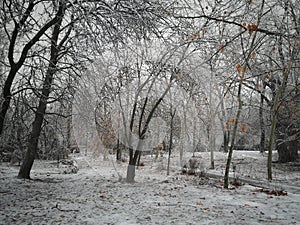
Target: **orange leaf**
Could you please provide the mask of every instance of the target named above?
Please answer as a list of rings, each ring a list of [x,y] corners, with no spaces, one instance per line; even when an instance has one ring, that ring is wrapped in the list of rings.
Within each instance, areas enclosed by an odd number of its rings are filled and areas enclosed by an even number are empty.
[[[225,47],[224,44],[221,44],[220,51],[223,53],[225,51]]]
[[[225,126],[225,130],[229,130],[229,127],[227,123]]]
[[[248,30],[248,32],[250,35],[254,32],[252,31],[257,31],[258,28],[256,24],[248,24],[248,28],[247,26]]]
[[[195,39],[195,35],[193,34],[190,35],[191,40],[194,40]]]
[[[252,58],[253,57],[256,57],[257,53],[255,51],[251,53]]]
[[[244,21],[242,24],[243,27],[246,27],[247,25],[246,21],[245,23]]]
[[[229,119],[228,122],[230,124],[235,124],[236,122],[236,120],[234,119]]]
[[[242,123],[242,132],[246,132],[246,128],[248,126],[244,123]]]
[[[242,67],[239,63],[236,67],[236,70],[240,73],[242,71]]]

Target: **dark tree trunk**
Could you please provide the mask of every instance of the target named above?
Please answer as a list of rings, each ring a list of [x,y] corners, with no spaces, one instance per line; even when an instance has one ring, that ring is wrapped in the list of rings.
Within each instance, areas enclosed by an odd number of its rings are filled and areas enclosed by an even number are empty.
[[[229,172],[232,158],[234,147],[237,130],[238,124],[240,117],[243,105],[241,97],[242,95],[242,80],[241,78],[239,83],[238,90],[238,108],[235,120],[232,136],[231,137],[230,146],[227,159],[225,170],[224,179],[224,188],[227,189],[228,189],[229,185]],[[245,72],[245,67],[243,67],[242,72],[242,77],[244,76]]]
[[[38,109],[35,116],[35,121],[34,119],[32,130],[29,141],[28,147],[21,167],[18,176],[19,178],[30,179],[30,173],[35,157],[37,153],[38,140],[41,132],[41,129],[46,108],[46,102],[44,102],[40,101]]]
[[[116,159],[117,161],[121,161],[122,155],[122,151],[121,151],[119,138],[117,138],[117,146]]]
[[[45,77],[43,85],[42,94],[40,98],[38,107],[36,112],[30,137],[27,150],[21,167],[19,171],[18,178],[30,179],[30,173],[35,157],[37,153],[38,143],[39,137],[41,133],[42,126],[47,105],[47,101],[49,97],[51,91],[51,87],[54,75],[57,70],[56,67],[58,61],[58,57],[59,49],[57,43],[63,16],[64,16],[65,7],[65,3],[61,3],[57,14],[60,18],[57,23],[54,27],[51,40],[51,44],[50,59],[48,69],[46,73],[46,77]]]
[[[11,97],[11,93],[10,89],[16,74],[18,70],[14,64],[13,66],[12,66],[7,79],[5,82],[3,90],[3,102],[1,106],[0,115],[0,135],[2,134],[4,126],[5,117],[7,112],[10,105]]]
[[[168,155],[167,171],[167,175],[171,174],[170,173],[170,164],[171,156],[173,145],[173,132],[174,122],[174,118],[176,113],[176,109],[175,109],[173,114],[171,111],[171,117],[170,132],[169,144]],[[171,109],[172,111],[172,108]]]
[[[230,138],[230,131],[229,130],[225,130],[224,133],[224,139],[223,137],[224,141],[223,139],[224,147],[224,152],[227,153],[228,153],[229,142]]]
[[[130,149],[130,152],[132,152],[132,156],[134,157],[130,157],[128,166],[127,171],[126,181],[129,183],[133,183],[134,181],[135,175],[135,171],[138,159],[138,157],[140,153],[140,151],[136,150]],[[134,150],[134,155],[133,153]]]
[[[296,140],[292,141],[286,142],[280,145],[279,144],[277,148],[278,150],[278,160],[280,163],[293,162],[298,160],[299,158],[298,150],[300,149],[300,145],[298,141]]]
[[[261,93],[261,98],[259,111],[260,123],[261,134],[260,141],[260,151],[262,154],[265,150],[265,128],[263,114],[263,110],[264,98],[262,94]]]

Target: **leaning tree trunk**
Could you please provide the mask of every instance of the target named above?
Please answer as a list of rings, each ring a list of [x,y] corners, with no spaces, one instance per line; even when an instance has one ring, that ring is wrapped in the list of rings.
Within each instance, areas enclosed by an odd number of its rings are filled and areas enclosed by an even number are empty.
[[[241,97],[242,97],[242,78],[244,77],[245,69],[245,65],[242,70],[242,74],[239,82],[238,91],[238,109],[235,120],[232,137],[231,138],[231,143],[228,154],[225,171],[224,180],[224,188],[228,189],[229,185],[229,174],[230,168],[233,152],[235,141],[238,125],[239,120],[243,105]]]
[[[276,93],[272,109],[271,128],[269,141],[268,152],[267,172],[268,180],[272,180],[272,155],[274,143],[276,127],[277,127],[278,118],[278,114],[279,100],[281,97],[286,87],[287,83],[288,76],[290,71],[290,69],[286,69],[283,73],[284,77],[281,85]]]
[[[58,57],[59,49],[57,43],[63,16],[65,11],[65,3],[61,3],[57,14],[60,18],[54,27],[51,40],[51,44],[50,59],[49,64],[44,81],[42,92],[42,94],[40,98],[38,107],[36,112],[30,137],[27,150],[21,167],[19,171],[18,178],[30,179],[30,173],[36,154],[37,154],[38,142],[42,127],[44,116],[46,111],[47,103],[51,90],[52,80],[53,82],[53,77],[56,71],[56,66],[58,61]]]

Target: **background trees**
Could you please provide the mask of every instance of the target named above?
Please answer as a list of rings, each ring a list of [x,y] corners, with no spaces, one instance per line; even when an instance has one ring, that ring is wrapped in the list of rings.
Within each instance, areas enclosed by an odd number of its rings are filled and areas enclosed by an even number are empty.
[[[176,134],[172,138],[182,157],[184,148],[194,152],[199,145],[211,152],[211,167],[214,167],[214,151],[219,150],[223,141],[224,151],[245,146],[253,136],[259,137],[260,141],[246,147],[252,149],[258,146],[261,152],[269,148],[269,164],[272,160],[271,154],[274,147],[278,150],[280,162],[298,160],[299,131],[299,8],[295,1],[201,1],[83,1],[79,2],[67,1],[15,1],[3,1],[1,11],[1,37],[5,36],[7,45],[1,43],[1,55],[6,56],[1,63],[1,74],[0,81],[2,89],[0,120],[0,131],[3,147],[8,146],[11,150],[28,148],[25,161],[31,160],[26,169],[24,163],[19,176],[28,178],[33,159],[37,156],[40,134],[43,133],[42,152],[50,146],[57,145],[62,149],[70,147],[70,132],[64,133],[71,128],[69,117],[71,111],[75,88],[82,88],[77,94],[85,96],[84,89],[79,84],[78,78],[84,74],[88,80],[94,80],[92,95],[86,96],[84,101],[94,98],[91,102],[96,105],[97,111],[92,106],[87,118],[96,121],[98,133],[103,144],[108,148],[112,148],[121,130],[127,139],[131,139],[130,135],[136,134],[139,140],[145,140],[149,132],[154,132],[150,125],[153,118],[168,114],[166,121],[167,126],[172,124],[169,119],[180,115],[180,135]],[[138,142],[135,147],[126,140],[121,140],[129,146],[129,164],[135,166],[140,155],[137,150]],[[111,119],[110,113],[113,109],[120,117],[120,124],[116,125]],[[121,99],[117,96],[125,92]],[[96,85],[99,80],[101,88]],[[86,133],[91,128],[87,126]],[[97,68],[90,69],[97,64]]]
[[[148,30],[155,27],[150,25],[155,21],[155,16],[149,22],[151,12],[155,7],[150,4],[144,4],[138,1],[129,4],[125,1],[113,2],[108,3],[104,1],[96,2],[87,1],[78,3],[62,1],[57,2],[49,1],[31,1],[27,2],[19,1],[3,1],[1,15],[4,21],[2,25],[9,41],[8,49],[3,49],[3,54],[7,53],[8,65],[3,62],[8,71],[4,83],[2,97],[3,97],[0,120],[1,134],[3,129],[5,120],[13,94],[26,93],[25,97],[32,96],[39,101],[38,105],[30,101],[30,106],[35,115],[30,136],[28,140],[28,148],[18,177],[29,178],[29,173],[37,151],[38,141],[44,121],[47,105],[64,98],[73,92],[73,83],[78,75],[85,70],[88,61],[113,44],[121,43],[131,31],[142,37],[147,34]],[[138,26],[137,20],[143,19],[149,27]],[[15,93],[11,92],[15,85],[25,83],[27,87],[17,86]],[[125,30],[120,24],[128,24]],[[105,37],[100,42],[99,35]],[[88,54],[93,50],[93,56]],[[108,32],[110,37],[106,36]]]

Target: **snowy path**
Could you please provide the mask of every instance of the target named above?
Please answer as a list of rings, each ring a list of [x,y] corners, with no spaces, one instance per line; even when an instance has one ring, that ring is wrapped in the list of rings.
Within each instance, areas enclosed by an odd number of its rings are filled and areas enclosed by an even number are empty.
[[[176,172],[167,177],[164,170],[160,170],[153,164],[138,169],[136,183],[130,184],[119,182],[115,170],[110,162],[92,161],[86,166],[84,161],[81,161],[81,168],[77,174],[58,174],[59,170],[49,163],[36,162],[32,175],[34,181],[15,179],[19,168],[0,165],[0,224],[177,224],[286,224],[299,224],[300,218],[300,194],[289,193],[285,196],[275,196],[257,192],[257,188],[246,184],[236,189],[228,190],[223,190],[221,181],[218,179],[181,175]],[[123,176],[126,171],[126,164],[116,164],[117,169]]]

